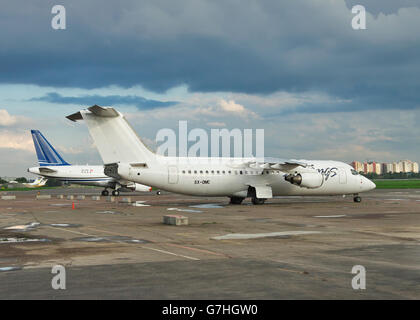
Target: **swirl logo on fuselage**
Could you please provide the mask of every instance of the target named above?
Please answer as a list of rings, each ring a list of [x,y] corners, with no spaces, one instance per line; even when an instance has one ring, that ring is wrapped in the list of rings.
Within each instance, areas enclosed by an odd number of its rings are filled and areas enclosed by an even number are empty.
[[[325,181],[329,180],[327,179],[330,178],[331,178],[337,175],[337,172],[338,168],[336,167],[328,168],[318,169],[317,169],[319,173],[320,173],[325,176]]]

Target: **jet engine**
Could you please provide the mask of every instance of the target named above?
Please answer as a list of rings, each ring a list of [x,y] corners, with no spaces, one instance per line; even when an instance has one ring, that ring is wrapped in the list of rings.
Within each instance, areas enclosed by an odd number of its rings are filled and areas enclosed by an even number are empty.
[[[124,189],[128,189],[130,191],[149,192],[152,191],[152,188],[149,186],[144,185],[136,183],[130,183],[123,187]]]
[[[306,172],[302,173],[298,173],[285,175],[285,180],[293,184],[298,186],[312,189],[321,187],[323,183],[324,179],[322,174],[318,172]]]

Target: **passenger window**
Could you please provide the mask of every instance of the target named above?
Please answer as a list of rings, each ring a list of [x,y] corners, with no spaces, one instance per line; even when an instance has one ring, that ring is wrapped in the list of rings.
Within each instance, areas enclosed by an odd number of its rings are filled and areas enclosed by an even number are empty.
[[[188,170],[188,173],[191,174],[191,170]]]
[[[194,170],[194,174],[197,174],[197,172],[198,171]]]
[[[200,174],[203,174],[203,172],[204,171],[200,170]]]
[[[225,174],[225,171],[222,171],[222,174]]]
[[[217,170],[217,174],[220,174],[220,172],[221,171]]]
[[[228,171],[228,174],[231,174],[231,171]]]
[[[208,172],[210,171],[206,170],[206,174],[210,173]]]
[[[214,170],[212,170],[211,173],[214,174]]]
[[[183,170],[182,173],[185,174],[185,170]]]
[[[240,171],[239,171],[241,175],[243,174],[242,170]]]

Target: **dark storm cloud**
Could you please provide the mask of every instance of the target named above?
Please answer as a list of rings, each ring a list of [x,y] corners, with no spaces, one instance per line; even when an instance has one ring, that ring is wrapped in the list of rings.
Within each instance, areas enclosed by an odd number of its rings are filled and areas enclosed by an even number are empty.
[[[145,99],[145,98],[137,96],[126,96],[114,95],[106,96],[92,95],[88,95],[77,97],[66,97],[56,93],[49,93],[42,97],[29,99],[32,101],[44,101],[52,103],[67,104],[92,105],[96,104],[104,106],[117,106],[123,104],[135,105],[138,109],[143,110],[149,110],[159,108],[168,107],[176,104],[179,102],[171,101],[161,101]]]
[[[420,44],[417,31],[420,27],[420,11],[416,8],[409,11],[401,11],[391,19],[379,16],[374,18],[368,17],[367,30],[356,31],[351,28],[351,1],[296,0],[290,1],[249,1],[246,5],[238,1],[158,1],[141,1],[129,0],[114,2],[72,0],[62,2],[67,10],[67,30],[56,31],[50,27],[52,2],[36,0],[30,2],[19,0],[2,4],[2,17],[0,21],[0,83],[26,83],[57,87],[95,88],[111,85],[128,87],[139,84],[150,90],[162,92],[178,85],[188,85],[190,91],[229,91],[262,94],[278,91],[298,92],[319,91],[343,99],[351,99],[357,108],[415,108],[420,100],[420,61]],[[396,6],[393,1],[373,1],[368,10],[392,12],[405,5],[411,6],[414,1],[397,1],[403,5]]]

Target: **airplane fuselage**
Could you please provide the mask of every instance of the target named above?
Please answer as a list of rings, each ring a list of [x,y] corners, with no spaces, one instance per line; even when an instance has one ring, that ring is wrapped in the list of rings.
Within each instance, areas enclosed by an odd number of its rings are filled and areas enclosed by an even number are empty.
[[[273,196],[290,195],[331,195],[354,194],[374,189],[375,185],[371,181],[355,172],[352,167],[345,163],[336,161],[320,161],[298,160],[307,164],[310,169],[322,174],[323,178],[322,185],[316,188],[308,188],[295,185],[285,180],[286,172],[243,166],[232,166],[230,160],[207,161],[203,158],[197,158],[195,162],[185,158],[172,158],[158,156],[159,160],[145,167],[137,166],[132,166],[128,164],[118,164],[118,173],[122,178],[173,192],[190,195],[209,196],[229,196],[246,197],[249,186],[271,186]]]
[[[111,187],[115,186],[115,179],[105,175],[103,166],[91,166],[87,165],[83,166],[77,165],[62,165],[58,166],[48,166],[34,167],[27,170],[30,172],[42,176],[46,178],[55,179],[65,182],[78,184],[82,185],[86,185],[104,187]]]

